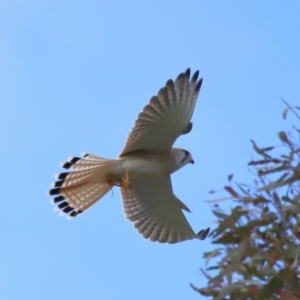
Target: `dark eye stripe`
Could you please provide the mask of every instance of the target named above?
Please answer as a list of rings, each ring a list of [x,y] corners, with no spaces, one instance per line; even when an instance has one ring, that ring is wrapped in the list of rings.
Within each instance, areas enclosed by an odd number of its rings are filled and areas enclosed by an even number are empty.
[[[184,150],[184,151],[186,158],[189,154],[190,153],[186,150]]]
[[[181,163],[183,164],[183,163],[187,158],[189,156],[189,152],[187,150],[183,150],[183,151],[185,155],[186,156],[182,159]]]

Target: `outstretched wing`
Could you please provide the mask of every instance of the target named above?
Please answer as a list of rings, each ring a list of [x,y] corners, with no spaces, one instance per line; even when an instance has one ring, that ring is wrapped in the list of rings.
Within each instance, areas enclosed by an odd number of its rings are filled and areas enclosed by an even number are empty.
[[[133,151],[140,150],[170,150],[176,139],[181,135],[190,132],[192,128],[192,124],[190,120],[192,116],[197,98],[202,84],[202,78],[198,81],[199,71],[196,71],[190,81],[190,69],[187,69],[185,73],[180,73],[175,82],[172,80],[168,80],[165,86],[159,90],[158,95],[152,97],[149,104],[144,107],[143,111],[139,114],[134,127],[128,137],[126,143],[125,147],[119,156],[121,157]]]
[[[200,231],[201,235],[196,235],[183,214],[182,209],[188,210],[186,206],[173,194],[170,177],[169,175],[154,176],[150,175],[131,179],[129,189],[121,189],[123,200],[123,205],[126,218],[133,222],[135,227],[147,240],[148,237],[152,241],[158,241],[162,243],[175,243],[195,238],[203,239],[207,236],[208,232],[206,229],[206,235],[203,237],[203,231]]]

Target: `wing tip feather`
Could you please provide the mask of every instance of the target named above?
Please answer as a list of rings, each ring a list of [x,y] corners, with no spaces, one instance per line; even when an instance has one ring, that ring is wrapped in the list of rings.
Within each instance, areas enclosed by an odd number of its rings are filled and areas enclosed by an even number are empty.
[[[187,76],[187,77],[189,81],[191,69],[189,68],[188,67],[184,74]]]
[[[198,239],[202,240],[206,239],[207,235],[208,236],[210,229],[209,227],[204,230],[205,229],[203,229],[198,232],[196,236]]]
[[[86,152],[82,152],[81,155],[82,158],[85,158],[89,156],[90,154]]]
[[[201,88],[203,80],[203,78],[201,78],[197,83],[195,89],[196,93],[198,94]]]

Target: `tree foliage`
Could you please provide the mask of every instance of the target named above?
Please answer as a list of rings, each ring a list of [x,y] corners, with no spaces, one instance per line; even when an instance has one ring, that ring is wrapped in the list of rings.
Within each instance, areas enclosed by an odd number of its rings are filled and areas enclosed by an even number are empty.
[[[191,284],[191,287],[202,295],[216,300],[231,299],[241,300],[274,299],[291,300],[300,299],[300,131],[299,126],[292,126],[291,130],[279,132],[278,136],[281,146],[260,148],[255,142],[251,141],[257,158],[247,163],[254,177],[252,184],[233,183],[233,175],[228,176],[228,183],[224,188],[230,199],[232,207],[225,212],[219,205],[224,198],[213,200],[213,213],[217,220],[217,226],[211,233],[212,243],[218,247],[204,254],[206,261],[206,268],[201,270],[208,282],[206,287],[198,288]],[[289,111],[293,112],[299,125],[300,118],[297,112],[300,108],[287,106],[283,113],[284,120]]]

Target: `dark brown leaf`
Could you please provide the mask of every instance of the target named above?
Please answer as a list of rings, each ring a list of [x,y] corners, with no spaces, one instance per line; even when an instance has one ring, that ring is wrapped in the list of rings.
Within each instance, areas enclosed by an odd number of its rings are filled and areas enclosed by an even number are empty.
[[[234,191],[232,187],[228,186],[225,186],[224,188],[232,197],[237,198],[239,197],[238,193]]]
[[[285,132],[281,131],[282,132],[278,132],[280,133],[278,134],[281,141],[289,145],[290,146],[291,144]]]
[[[250,165],[261,165],[265,164],[272,163],[276,164],[284,162],[283,160],[275,159],[263,159],[265,160],[251,161],[247,164]]]

